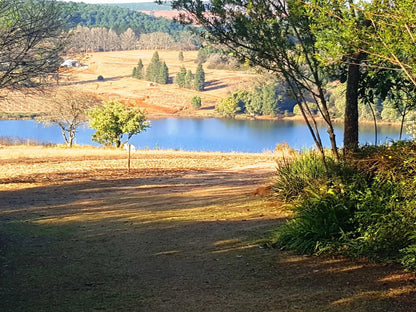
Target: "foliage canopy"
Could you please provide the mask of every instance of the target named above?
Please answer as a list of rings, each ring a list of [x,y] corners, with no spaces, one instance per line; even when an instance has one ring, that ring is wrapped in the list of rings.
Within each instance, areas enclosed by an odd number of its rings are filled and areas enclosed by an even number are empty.
[[[35,1],[12,0],[1,0],[0,5],[0,88],[10,87],[17,88],[36,86],[43,76],[56,72],[62,61],[61,54],[62,56],[65,44],[65,39],[62,34],[64,25],[64,20],[61,16],[61,12],[56,1],[39,0]]]
[[[93,140],[101,144],[108,145],[115,145],[116,147],[120,147],[122,143],[126,143],[134,135],[146,130],[146,128],[150,127],[150,122],[146,120],[146,117],[144,112],[137,108],[131,108],[127,107],[121,102],[117,100],[113,100],[103,103],[102,107],[97,106],[88,111],[90,127],[96,130],[92,137]],[[126,135],[126,139],[122,141],[124,135]]]

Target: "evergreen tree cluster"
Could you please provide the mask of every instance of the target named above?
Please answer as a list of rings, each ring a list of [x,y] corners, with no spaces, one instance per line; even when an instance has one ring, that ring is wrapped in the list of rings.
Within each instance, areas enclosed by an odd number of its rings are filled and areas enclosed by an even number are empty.
[[[150,63],[146,71],[146,80],[148,81],[152,81],[161,84],[167,84],[168,82],[169,75],[168,70],[168,68],[165,62],[160,60],[158,52],[156,51],[153,55]]]
[[[155,51],[152,57],[151,61],[146,70],[144,70],[144,66],[142,60],[140,59],[137,66],[133,68],[132,77],[139,79],[143,79],[144,78],[148,81],[155,82],[159,84],[167,84],[169,81],[169,71],[165,61],[161,61],[159,55],[157,51]]]
[[[204,91],[205,85],[205,73],[201,64],[198,64],[196,71],[194,76],[191,70],[187,70],[184,66],[181,67],[176,77],[176,83],[177,83],[179,87],[183,88],[194,89],[198,91]]]

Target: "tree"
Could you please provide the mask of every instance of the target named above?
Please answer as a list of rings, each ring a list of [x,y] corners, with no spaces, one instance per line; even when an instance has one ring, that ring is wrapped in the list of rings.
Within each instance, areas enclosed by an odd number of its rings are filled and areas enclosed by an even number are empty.
[[[120,35],[120,41],[121,49],[124,50],[132,50],[136,48],[137,42],[138,40],[134,32],[131,28],[128,28],[125,32]]]
[[[159,55],[157,51],[155,51],[150,62],[149,66],[147,67],[146,74],[146,80],[156,82],[156,79],[158,74],[160,70],[160,60]]]
[[[181,62],[185,61],[184,60],[184,56],[183,51],[180,51],[178,55],[178,60]]]
[[[240,107],[238,106],[238,102],[235,98],[231,97],[227,97],[220,100],[220,103],[215,107],[215,111],[216,111],[223,116],[227,118],[235,118],[235,115],[240,111]]]
[[[139,59],[138,64],[136,68],[136,78],[141,79],[143,79],[143,74],[144,66],[142,60],[143,59]]]
[[[325,61],[334,64],[345,63],[347,83],[345,120],[344,141],[344,146],[352,148],[358,146],[358,98],[362,96],[372,110],[372,104],[366,100],[373,98],[377,91],[369,81],[367,71],[374,72],[369,75],[372,75],[380,69],[391,69],[401,73],[401,80],[408,80],[416,86],[416,51],[414,47],[416,43],[416,8],[413,0],[401,0],[387,1],[383,0],[365,1],[341,0],[331,1],[311,0],[312,14],[315,18],[316,22],[315,34],[317,38],[317,44],[322,51],[321,55],[325,55]],[[374,117],[376,112],[372,111]]]
[[[157,51],[155,51],[153,55],[150,63],[146,71],[146,80],[156,82],[160,84],[167,84],[169,79],[169,71],[167,66],[165,62],[160,60],[159,55]]]
[[[202,64],[199,63],[196,70],[196,73],[195,73],[193,85],[195,90],[199,91],[203,91],[204,90],[205,78],[205,73],[203,69]]]
[[[114,145],[118,148],[124,143],[128,143],[128,142],[132,136],[146,130],[146,128],[150,127],[150,122],[146,120],[145,113],[138,108],[127,107],[121,102],[117,100],[112,100],[108,102],[103,102],[103,106],[97,106],[89,110],[88,112],[90,127],[96,130],[92,137],[93,140],[101,144],[108,145]],[[123,143],[122,139],[125,134],[127,137]]]
[[[184,78],[184,87],[187,88],[191,88],[193,77],[192,71],[191,70],[187,70]]]
[[[414,48],[416,43],[416,8],[414,4],[414,0],[400,0],[390,1],[376,0],[364,4],[363,14],[369,22],[369,29],[372,31],[368,31],[361,42],[371,42],[371,45],[360,45],[361,52],[368,54],[375,61],[381,60],[382,62],[386,61],[398,67],[406,78],[416,86],[416,52]]]
[[[268,85],[264,85],[261,89],[262,107],[262,114],[264,115],[268,115],[275,116],[278,111],[278,98],[276,94],[275,86],[272,84],[266,84]]]
[[[185,88],[185,78],[187,71],[185,67],[183,66],[182,66],[176,76],[176,78],[175,80],[179,87],[183,88],[184,86]]]
[[[135,78],[139,79],[143,79],[144,75],[143,74],[144,66],[142,60],[143,59],[139,59],[138,64],[137,66],[133,68],[133,72],[132,76]]]
[[[157,75],[156,82],[160,84],[167,84],[169,79],[169,73],[168,68],[166,64],[167,63],[163,61],[159,67],[159,71]]]
[[[367,29],[367,22],[361,13],[361,9],[357,4],[355,0],[312,0],[310,3],[310,16],[315,22],[313,29],[315,35],[317,39],[316,45],[321,52],[321,61],[328,65],[332,65],[336,71],[341,71],[342,80],[346,80],[344,123],[344,150],[357,150],[359,141],[358,107],[359,97],[359,89],[361,77],[361,65],[367,55],[360,48],[360,46],[365,46],[369,43],[361,41]]]
[[[63,35],[63,26],[64,22],[61,16],[61,12],[56,1],[38,0],[40,1],[7,0],[1,0],[0,5],[0,88],[20,88],[37,86],[39,77],[56,72],[62,62],[62,56],[66,41]]]
[[[48,114],[37,119],[39,121],[46,125],[54,124],[59,126],[66,145],[68,147],[72,147],[77,132],[77,128],[86,121],[86,111],[100,102],[94,95],[82,92],[77,92],[71,89],[64,89],[59,91],[54,95],[46,99],[54,109]]]
[[[304,0],[278,0],[274,1],[254,0],[249,1],[241,0],[217,0],[213,1],[191,0],[175,0],[171,2],[174,9],[186,11],[186,14],[181,14],[181,21],[185,23],[196,23],[204,27],[207,31],[209,40],[215,43],[223,44],[244,62],[249,62],[265,69],[284,79],[292,97],[297,101],[309,130],[323,159],[325,155],[321,138],[315,118],[308,106],[308,102],[315,102],[327,126],[333,153],[338,159],[338,153],[333,124],[328,109],[325,93],[326,74],[317,57],[318,51],[315,46],[315,37],[311,29],[313,22],[306,14],[309,8]]]

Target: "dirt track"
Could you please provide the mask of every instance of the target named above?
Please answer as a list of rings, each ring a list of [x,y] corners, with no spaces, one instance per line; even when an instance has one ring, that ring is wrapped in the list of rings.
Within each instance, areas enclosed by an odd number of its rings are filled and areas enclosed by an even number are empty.
[[[4,311],[295,311],[410,311],[415,305],[415,278],[402,273],[393,266],[380,266],[348,261],[299,256],[261,246],[268,231],[279,225],[287,215],[277,202],[267,196],[262,186],[268,184],[274,173],[273,155],[228,154],[145,151],[134,154],[131,173],[126,172],[125,152],[95,149],[87,150],[46,149],[32,148],[0,148],[0,200],[1,240],[4,244],[0,250],[1,277],[0,296]]]

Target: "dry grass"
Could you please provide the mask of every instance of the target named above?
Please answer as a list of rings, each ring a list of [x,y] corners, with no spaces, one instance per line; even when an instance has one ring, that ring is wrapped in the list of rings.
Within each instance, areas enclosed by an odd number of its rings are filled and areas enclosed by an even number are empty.
[[[149,86],[148,82],[131,77],[133,67],[137,66],[138,60],[142,59],[145,67],[149,64],[154,51],[139,50],[135,51],[126,51],[91,53],[86,62],[89,68],[76,68],[63,75],[61,86],[52,88],[61,88],[69,84],[72,88],[95,94],[102,100],[117,99],[142,107],[147,111],[150,118],[157,118],[169,116],[184,116],[209,117],[214,116],[213,108],[220,98],[227,96],[233,91],[246,88],[252,85],[252,80],[256,75],[238,72],[205,69],[207,86],[206,91],[202,92],[180,88],[175,84]],[[8,93],[9,102],[0,101],[0,111],[12,113],[22,112],[31,113],[45,112],[54,108],[44,104],[43,98],[48,94],[23,95],[19,93]],[[197,51],[184,51],[184,63],[178,60],[179,51],[159,51],[160,58],[167,63],[171,77],[175,77],[182,65],[191,70],[195,73]],[[202,97],[202,109],[194,110],[191,105],[191,98],[196,95]],[[102,83],[97,81],[98,75],[102,75],[105,79]]]
[[[271,198],[255,195],[260,187],[268,184],[274,173],[274,154],[237,154],[160,151],[140,151],[134,154],[131,173],[126,171],[126,153],[118,150],[91,148],[2,147],[0,151],[0,296],[3,311],[298,311],[413,311],[416,304],[416,284],[414,275],[405,274],[393,266],[381,266],[360,262],[299,256],[278,250],[261,248],[270,230],[285,220],[289,213]]]

